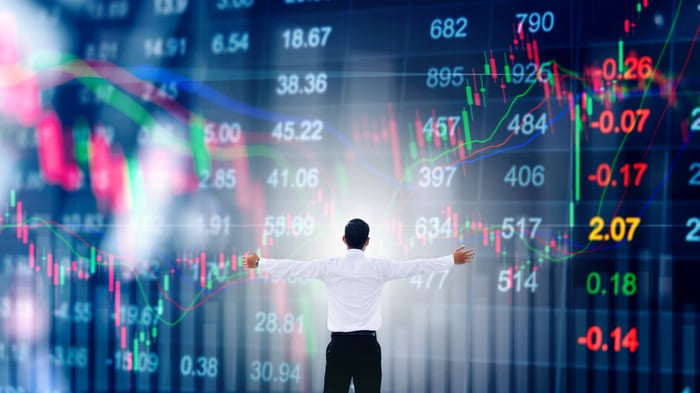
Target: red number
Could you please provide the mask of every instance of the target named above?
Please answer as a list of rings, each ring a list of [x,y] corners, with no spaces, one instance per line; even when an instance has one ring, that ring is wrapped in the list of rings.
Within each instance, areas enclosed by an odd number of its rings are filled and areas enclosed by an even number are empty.
[[[586,343],[588,350],[592,351],[596,351],[600,349],[602,344],[602,329],[598,326],[591,326],[588,330],[586,336]]]
[[[652,61],[649,56],[644,56],[639,58],[635,57],[629,57],[624,60],[624,66],[625,70],[622,77],[624,80],[647,79],[651,77],[653,73]],[[601,69],[602,76],[606,81],[611,81],[618,77],[618,67],[615,58],[606,58],[603,62]]]
[[[648,163],[643,162],[632,163],[632,169],[636,171],[634,179],[634,186],[637,187],[641,184],[641,180],[648,167]],[[630,165],[631,164],[627,163],[620,168],[620,172],[623,176],[623,185],[627,188],[630,184]]]
[[[611,110],[607,109],[601,112],[599,119],[599,127],[601,132],[606,134],[610,133],[613,129],[614,123],[614,116]]]
[[[627,348],[631,351],[630,352],[634,353],[639,346],[639,343],[637,339],[637,329],[635,328],[631,328],[630,330],[625,336],[622,340],[622,347]]]
[[[613,350],[616,352],[620,352],[621,346],[621,327],[617,327],[610,333],[610,337],[614,338],[613,339]]]
[[[615,132],[621,131],[625,133],[632,133],[636,128],[636,131],[641,133],[650,114],[650,109],[648,108],[636,109],[638,110],[626,109],[621,113],[619,121],[619,129],[615,129],[616,121],[615,114],[609,109],[602,110],[599,116],[597,128],[599,128],[602,133],[608,134],[615,130]]]
[[[617,66],[615,60],[612,58],[608,58],[603,62],[602,69],[602,74],[604,79],[609,81],[614,79],[616,77],[617,73]]]
[[[638,77],[643,79],[647,79],[651,77],[653,73],[653,68],[651,65],[652,61],[650,57],[648,56],[644,56],[639,59],[639,68]]]
[[[639,186],[641,182],[641,179],[648,167],[648,164],[644,162],[633,163],[633,168],[637,170],[637,173],[635,177],[634,184],[635,186]]]
[[[650,109],[648,108],[644,108],[640,109],[637,109],[636,112],[637,116],[639,116],[639,119],[637,123],[637,130],[638,132],[642,132],[645,124],[650,114]]]
[[[636,79],[637,77],[636,73],[638,65],[638,59],[635,57],[630,57],[626,59],[625,58],[624,64],[627,68],[624,74],[623,78],[626,80],[632,79]]]
[[[628,80],[631,79],[647,79],[651,77],[653,72],[653,69],[651,65],[651,58],[648,56],[644,56],[640,58],[633,57],[627,58],[624,63],[626,67],[629,63],[629,68],[625,71],[624,75],[624,79]]]
[[[627,109],[622,112],[620,120],[620,128],[624,133],[628,133],[633,132],[636,120],[634,111],[630,109]]]
[[[599,187],[604,187],[608,185],[611,179],[611,169],[609,164],[605,163],[601,163],[598,167],[596,173],[596,177],[597,183]]]

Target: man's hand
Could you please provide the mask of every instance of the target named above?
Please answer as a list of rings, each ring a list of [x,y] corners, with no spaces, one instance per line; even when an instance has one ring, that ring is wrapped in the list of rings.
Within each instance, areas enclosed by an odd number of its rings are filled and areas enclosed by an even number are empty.
[[[455,250],[453,254],[454,264],[458,265],[468,263],[473,261],[475,256],[474,250],[472,249],[465,250],[465,246],[461,246]]]
[[[258,262],[260,258],[255,252],[251,251],[249,251],[244,258],[245,260],[245,267],[248,268],[253,269],[258,267]]]

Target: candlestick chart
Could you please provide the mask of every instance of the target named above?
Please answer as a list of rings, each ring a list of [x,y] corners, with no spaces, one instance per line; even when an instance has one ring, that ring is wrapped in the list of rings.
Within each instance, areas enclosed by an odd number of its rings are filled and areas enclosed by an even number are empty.
[[[686,0],[574,1],[159,0],[5,1],[0,12],[0,392],[321,392],[328,332],[325,287],[318,281],[296,277],[276,278],[243,266],[251,250],[266,258],[310,260],[344,254],[343,226],[357,216],[371,225],[367,255],[399,260],[450,255],[460,244],[477,251],[473,263],[388,283],[382,296],[383,324],[377,335],[383,349],[382,392],[498,392],[587,391],[691,392],[697,389],[700,315],[696,279],[700,237],[700,61],[700,3]]]

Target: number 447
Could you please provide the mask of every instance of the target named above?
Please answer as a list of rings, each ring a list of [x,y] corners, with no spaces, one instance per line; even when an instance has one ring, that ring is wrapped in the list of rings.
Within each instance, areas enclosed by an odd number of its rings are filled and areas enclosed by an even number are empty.
[[[536,273],[537,275],[537,270],[531,271],[527,278],[524,277],[526,272],[519,270],[514,271],[514,268],[509,268],[500,271],[498,282],[498,289],[502,292],[507,292],[511,290],[515,290],[515,292],[522,292],[520,291],[529,289],[533,294],[538,287]]]

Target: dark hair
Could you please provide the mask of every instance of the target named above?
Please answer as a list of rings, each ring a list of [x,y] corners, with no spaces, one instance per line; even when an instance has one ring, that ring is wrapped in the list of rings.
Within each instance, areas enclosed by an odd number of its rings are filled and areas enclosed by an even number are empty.
[[[345,229],[345,238],[348,248],[353,249],[362,249],[364,246],[369,236],[369,226],[366,222],[358,218],[356,218],[351,220],[346,224]]]

